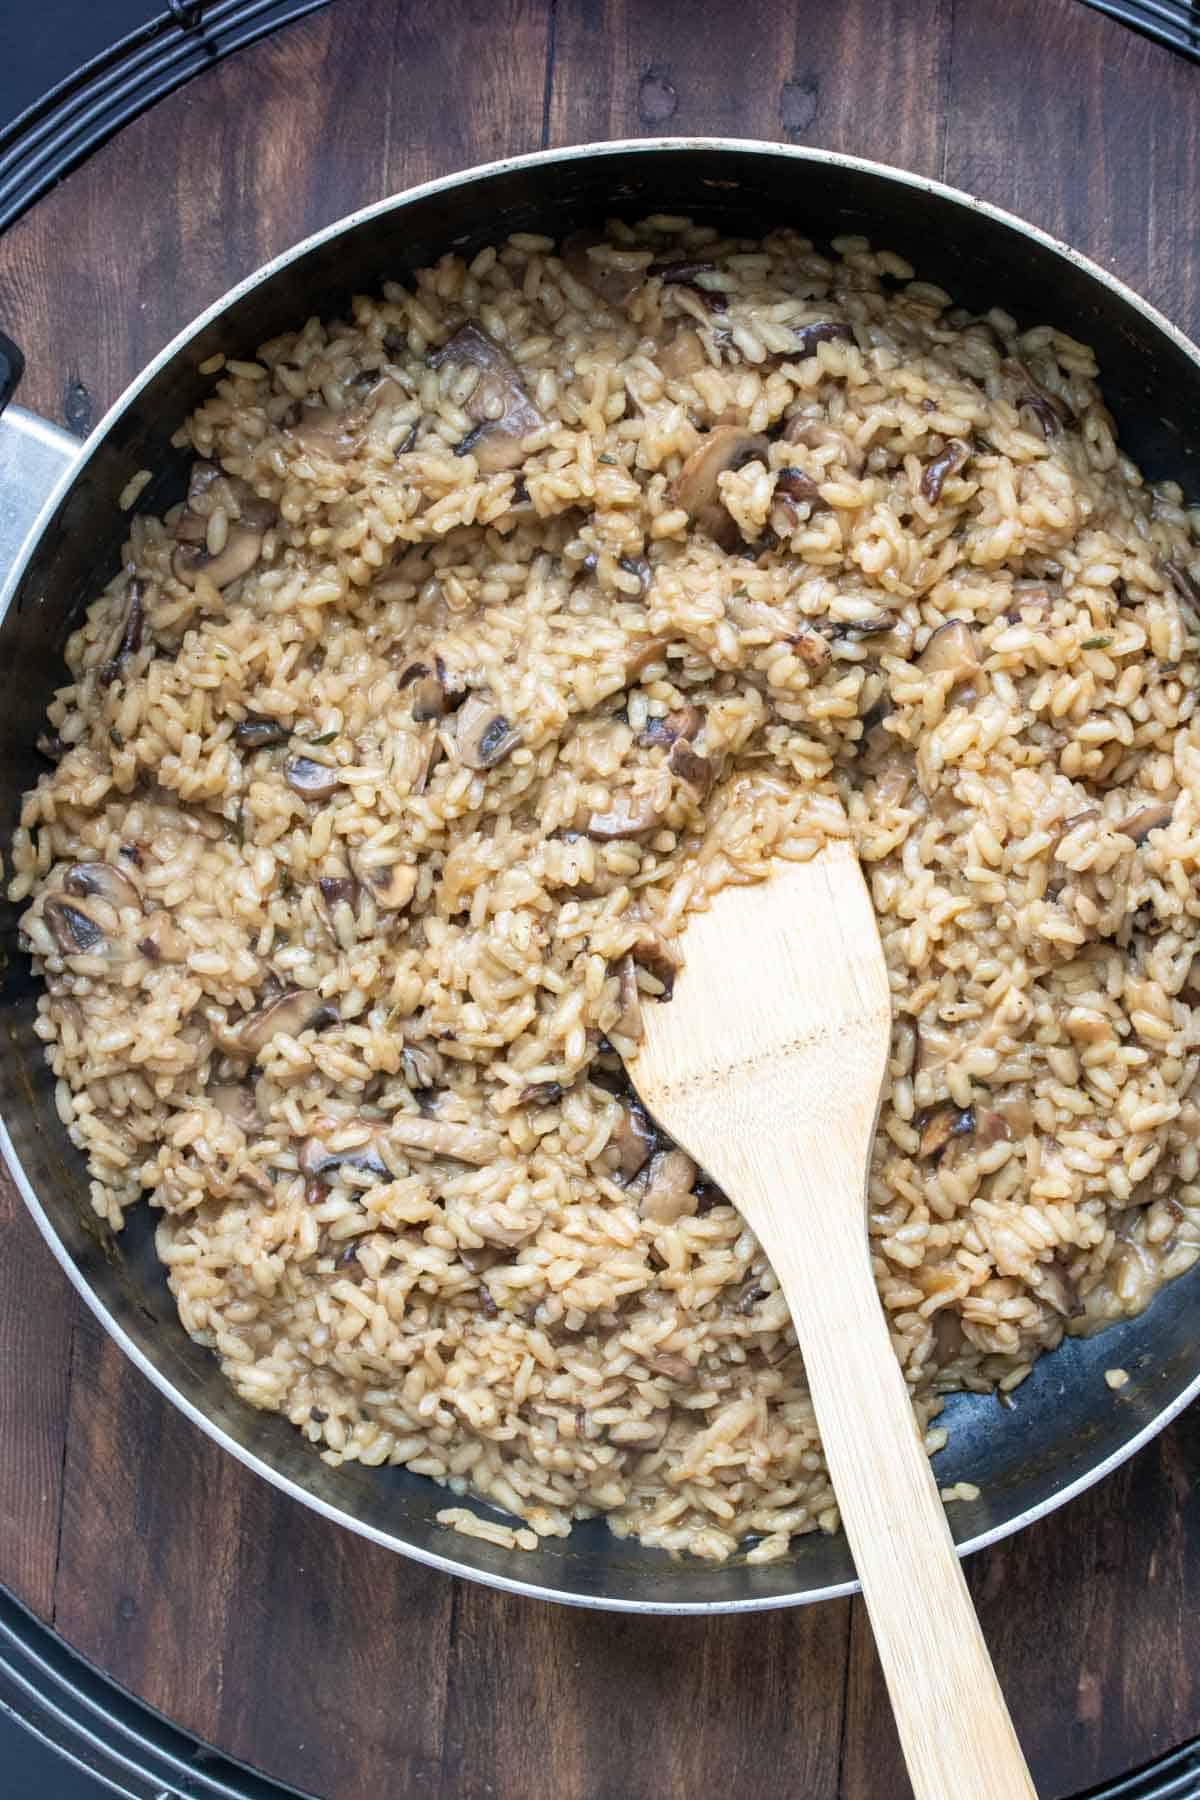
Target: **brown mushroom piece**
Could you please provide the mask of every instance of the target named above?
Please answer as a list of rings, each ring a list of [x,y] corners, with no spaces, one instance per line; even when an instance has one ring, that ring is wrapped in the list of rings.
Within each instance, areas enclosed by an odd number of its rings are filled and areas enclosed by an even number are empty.
[[[402,691],[411,690],[412,716],[415,722],[422,723],[440,719],[450,710],[449,687],[446,676],[445,666],[440,657],[420,655],[410,658],[401,668],[397,677],[397,688]]]
[[[1165,561],[1162,566],[1180,598],[1196,610],[1191,617],[1192,628],[1196,630],[1198,623],[1195,613],[1200,613],[1200,581],[1195,578],[1187,567],[1176,561]]]
[[[557,1104],[566,1090],[561,1083],[555,1080],[547,1080],[525,1086],[520,1095],[521,1104],[537,1107],[545,1107]]]
[[[617,1120],[609,1140],[609,1147],[616,1150],[618,1157],[616,1178],[623,1186],[633,1180],[650,1159],[657,1142],[657,1134],[640,1103],[632,1098],[627,1104],[620,1107]]]
[[[234,739],[239,748],[251,751],[274,746],[286,742],[291,734],[288,728],[277,719],[249,711],[244,718],[234,727]]]
[[[370,891],[378,908],[384,911],[401,911],[409,905],[416,891],[419,873],[414,865],[402,862],[394,862],[374,864],[371,860],[369,850],[358,850],[351,853],[351,862],[360,883]]]
[[[968,705],[975,699],[977,690],[972,679],[980,670],[980,660],[973,631],[965,620],[952,619],[934,631],[916,660],[918,668],[929,674],[953,674],[950,693]]]
[[[141,895],[132,881],[121,871],[106,862],[77,863],[69,868],[63,878],[63,891],[78,897],[96,895],[118,909],[132,907],[142,911]]]
[[[544,417],[529,399],[513,361],[499,345],[473,321],[468,321],[438,350],[429,357],[430,366],[440,368],[445,364],[476,367],[481,374],[463,409],[476,427],[455,448],[455,455],[473,454],[482,475],[509,470],[521,462],[523,438],[545,425]]]
[[[1151,832],[1161,829],[1170,823],[1174,809],[1172,803],[1160,803],[1145,806],[1135,810],[1116,822],[1114,829],[1131,838],[1138,847],[1142,846]]]
[[[397,1114],[388,1123],[386,1129],[389,1140],[404,1149],[447,1158],[475,1166],[485,1166],[494,1161],[500,1152],[501,1140],[498,1134],[481,1127],[413,1115]]]
[[[229,524],[224,548],[216,555],[211,555],[203,545],[178,544],[172,556],[172,572],[187,587],[194,588],[197,576],[201,573],[219,589],[224,589],[249,572],[258,562],[261,554],[264,532],[239,520]]]
[[[707,796],[714,778],[714,765],[709,758],[696,752],[688,742],[682,738],[672,745],[668,758],[668,765],[673,773],[692,788],[701,800]]]
[[[676,957],[667,946],[657,931],[647,931],[633,945],[630,953],[635,963],[654,979],[664,989],[659,999],[668,1000],[671,996],[680,965]]]
[[[64,955],[104,955],[108,947],[108,939],[103,927],[85,907],[73,904],[58,895],[51,895],[44,901],[43,916],[47,927],[59,951]]]
[[[804,470],[793,466],[787,466],[777,471],[769,516],[772,529],[781,537],[789,537],[801,522],[799,508],[806,504],[811,512],[828,506],[821,494],[818,482]]]
[[[1081,1316],[1085,1309],[1079,1297],[1075,1283],[1056,1261],[1038,1266],[1031,1282],[1034,1293],[1062,1317],[1068,1319]]]
[[[508,719],[492,702],[477,693],[467,698],[458,715],[456,725],[456,743],[460,760],[471,769],[484,770],[494,767],[521,743],[521,736]]]
[[[589,287],[611,306],[619,309],[645,281],[645,271],[641,266],[625,268],[592,257],[589,253],[592,249],[609,244],[603,232],[584,229],[571,234],[560,245],[559,256],[568,273],[582,285]]]
[[[255,1058],[273,1038],[281,1033],[296,1037],[308,1029],[318,1029],[337,1018],[336,1010],[318,994],[310,990],[290,989],[246,1015],[233,1028],[225,1027],[215,1033],[218,1043],[231,1055]]]
[[[941,453],[932,459],[924,466],[920,483],[921,496],[933,505],[940,501],[944,481],[963,467],[969,458],[970,452],[967,445],[959,440],[952,439],[947,441]]]
[[[254,1089],[246,1083],[217,1083],[208,1085],[204,1092],[204,1097],[223,1117],[236,1125],[247,1137],[259,1130],[261,1125]]]
[[[634,795],[631,789],[623,789],[612,795],[612,804],[607,810],[590,812],[585,828],[586,836],[597,841],[610,841],[643,837],[659,829],[662,823],[662,814],[653,798],[649,794]]]
[[[691,1157],[678,1148],[659,1152],[653,1159],[640,1210],[643,1216],[656,1224],[671,1225],[683,1216],[696,1213],[697,1199],[693,1189],[697,1174],[697,1166]]]
[[[621,1010],[609,1030],[621,1037],[640,1042],[642,1035],[641,1003],[635,962],[631,954],[626,954],[617,966],[618,988]]]
[[[1048,440],[1065,425],[1074,424],[1074,416],[1066,402],[1041,387],[1024,363],[1015,358],[1010,358],[1002,366],[1006,373],[1016,378],[1019,388],[1014,403],[1019,410],[1030,410],[1037,420],[1044,438]]]
[[[690,703],[665,715],[651,717],[636,739],[641,748],[660,747],[669,748],[680,740],[690,741],[697,736],[704,723],[704,716],[700,708]]]
[[[363,371],[358,381],[366,380],[372,384],[358,404],[335,409],[318,403],[306,403],[299,407],[286,428],[289,435],[304,449],[338,462],[347,460],[361,449],[366,428],[373,414],[384,404],[396,405],[407,397],[400,383],[392,376],[379,376],[373,371]]]
[[[405,1042],[400,1054],[401,1071],[406,1084],[413,1092],[426,1092],[438,1086],[443,1080],[445,1067],[444,1060],[439,1051],[432,1044],[420,1042]]]
[[[322,801],[333,797],[341,786],[340,771],[304,756],[289,759],[285,767],[284,776],[287,786],[300,797],[309,801]]]
[[[756,457],[766,458],[769,447],[767,438],[737,425],[716,426],[704,435],[700,443],[685,461],[674,483],[674,503],[689,514],[694,524],[726,550],[736,548],[741,534],[720,498],[719,476],[737,469]]]
[[[675,332],[674,336],[658,349],[656,359],[663,374],[670,380],[685,379],[708,366],[708,359],[702,338],[694,327],[686,326]]]
[[[110,687],[127,660],[141,650],[144,636],[144,590],[141,581],[131,580],[127,592],[127,603],[121,626],[107,658],[98,671],[98,680],[102,687]]]
[[[960,1109],[951,1102],[946,1102],[918,1119],[920,1130],[918,1153],[923,1159],[934,1158],[941,1154],[952,1139],[973,1133],[975,1129],[975,1116],[973,1108]]]
[[[824,320],[809,323],[795,328],[796,346],[794,351],[783,353],[784,360],[802,360],[815,355],[820,344],[839,341],[854,342],[854,333],[850,325],[844,321]]]
[[[354,909],[357,903],[359,888],[357,880],[352,877],[321,877],[317,883],[327,909],[331,913],[339,905],[345,903]]]
[[[380,1152],[376,1141],[381,1128],[378,1122],[372,1122],[370,1139],[362,1144],[337,1150],[331,1149],[319,1131],[305,1141],[298,1158],[299,1170],[311,1179],[320,1179],[336,1173],[345,1166],[357,1172],[387,1178],[391,1174]],[[343,1127],[344,1122],[340,1121],[326,1130],[330,1137]]]

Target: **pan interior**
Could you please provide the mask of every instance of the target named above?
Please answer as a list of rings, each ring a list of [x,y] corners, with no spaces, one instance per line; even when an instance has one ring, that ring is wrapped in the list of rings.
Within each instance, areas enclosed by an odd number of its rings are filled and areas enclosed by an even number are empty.
[[[123,527],[116,496],[136,468],[160,470],[140,504],[159,512],[183,493],[184,460],[169,436],[208,385],[196,368],[215,352],[244,353],[311,314],[337,315],[354,291],[403,277],[452,248],[466,254],[513,230],[560,235],[611,216],[682,212],[745,236],[791,224],[819,242],[853,232],[900,253],[970,308],[1001,304],[1024,324],[1050,322],[1095,347],[1123,445],[1152,480],[1169,476],[1200,496],[1200,369],[1190,348],[1102,277],[981,207],[883,170],[760,146],[630,146],[524,161],[374,208],[275,267],[145,378],[102,427],[30,560],[0,629],[0,666],[21,671],[0,714],[0,839],[6,841],[40,765],[33,748],[48,697],[61,678],[61,647],[81,604],[118,565]],[[14,909],[0,908],[4,1008],[0,1052],[0,1109],[48,1237],[101,1314],[162,1388],[223,1441],[301,1499],[397,1548],[481,1579],[565,1600],[627,1608],[755,1607],[829,1596],[853,1579],[843,1541],[815,1534],[796,1540],[788,1560],[763,1567],[682,1565],[588,1523],[530,1553],[509,1553],[446,1533],[434,1521],[446,1492],[403,1470],[328,1469],[282,1418],[246,1407],[225,1384],[212,1357],[184,1334],[153,1250],[153,1217],[143,1208],[116,1240],[90,1214],[84,1168],[55,1114],[52,1081],[32,1029],[36,988],[16,941]],[[1191,1321],[1200,1269],[1159,1294],[1146,1313],[1092,1340],[1071,1340],[1041,1361],[1007,1406],[992,1398],[952,1396],[944,1415],[951,1441],[934,1463],[940,1482],[978,1484],[980,1497],[950,1509],[955,1536],[964,1546],[1002,1535],[1085,1483],[1180,1405],[1200,1378],[1200,1351]],[[1131,1380],[1114,1394],[1103,1371],[1119,1364]]]

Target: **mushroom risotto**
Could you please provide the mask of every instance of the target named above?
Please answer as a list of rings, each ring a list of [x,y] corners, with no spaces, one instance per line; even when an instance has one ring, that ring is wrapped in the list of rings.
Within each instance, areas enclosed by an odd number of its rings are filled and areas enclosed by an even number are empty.
[[[192,456],[186,502],[132,521],[124,563],[74,634],[42,747],[53,766],[25,800],[10,888],[45,985],[39,1021],[68,1130],[89,1159],[95,1210],[114,1226],[145,1196],[181,1319],[251,1404],[283,1412],[330,1462],[397,1463],[518,1515],[520,1545],[600,1513],[618,1535],[711,1558],[783,1556],[791,1535],[838,1522],[786,1308],[771,1269],[732,1205],[641,1111],[622,1073],[645,1004],[668,1002],[684,914],[718,886],[849,832],[867,871],[893,983],[895,1033],[868,1199],[874,1273],[930,1450],[944,1391],[1011,1389],[1061,1337],[1137,1311],[1200,1251],[1200,965],[1200,732],[1195,717],[1200,629],[1199,521],[1171,485],[1151,489],[1117,448],[1089,349],[1052,329],[962,311],[897,258],[845,239],[827,256],[790,230],[742,243],[661,216],[554,244],[528,235],[437,266],[212,372],[214,389],[176,438]]]

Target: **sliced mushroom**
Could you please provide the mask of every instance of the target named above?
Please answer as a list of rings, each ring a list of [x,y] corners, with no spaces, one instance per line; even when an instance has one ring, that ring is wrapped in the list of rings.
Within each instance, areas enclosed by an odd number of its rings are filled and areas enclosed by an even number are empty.
[[[334,797],[341,785],[339,770],[304,756],[291,758],[286,764],[284,774],[285,782],[293,792],[308,801],[321,801]]]
[[[352,909],[356,907],[359,889],[357,880],[352,877],[320,877],[317,885],[330,913],[339,905],[343,903],[349,904]]]
[[[465,1248],[459,1245],[458,1252],[459,1260],[475,1275],[485,1272],[503,1260],[502,1253],[497,1247],[486,1245],[479,1249]],[[491,1298],[485,1285],[480,1288],[480,1300],[484,1310],[488,1313],[488,1302]],[[496,1308],[492,1300],[490,1316],[495,1316]]]
[[[1085,1309],[1079,1297],[1075,1283],[1056,1261],[1038,1266],[1031,1282],[1035,1294],[1064,1318],[1080,1317]]]
[[[734,549],[739,539],[738,528],[722,502],[718,483],[720,475],[739,468],[755,457],[765,458],[769,447],[767,438],[737,425],[715,426],[685,461],[674,483],[674,503],[690,515],[694,524],[726,549]]]
[[[622,789],[613,795],[611,805],[607,810],[590,812],[585,828],[586,836],[597,841],[606,841],[637,838],[648,835],[661,827],[663,814],[650,794],[634,795],[631,789]]]
[[[358,878],[371,892],[378,908],[385,911],[401,911],[409,905],[415,893],[418,881],[418,871],[414,865],[402,862],[372,863],[369,850],[360,850],[353,853],[351,859]]]
[[[338,410],[319,404],[306,403],[300,407],[287,427],[288,434],[305,449],[337,462],[346,461],[360,450],[369,420],[383,404],[396,405],[406,398],[405,391],[393,376],[377,377],[374,371],[363,371],[361,378],[373,383],[359,403]]]
[[[696,737],[703,726],[704,716],[700,708],[690,703],[664,716],[651,717],[637,739],[639,746],[644,748],[659,747],[669,748],[680,740],[690,741]]]
[[[920,482],[921,496],[934,505],[939,502],[945,480],[964,466],[970,454],[968,446],[959,440],[952,439],[947,441],[941,453],[925,465]]]
[[[1142,807],[1130,813],[1115,824],[1114,829],[1131,838],[1137,847],[1144,844],[1149,834],[1168,825],[1173,817],[1173,803],[1161,803]]]
[[[268,716],[250,712],[235,726],[234,739],[240,748],[253,751],[286,742],[291,734],[279,720]]]
[[[345,1128],[344,1122],[336,1121],[327,1126],[323,1137],[319,1129],[305,1141],[298,1158],[298,1165],[302,1173],[311,1179],[320,1179],[347,1167],[361,1173],[387,1178],[390,1171],[380,1152],[377,1141],[382,1128],[378,1122],[371,1122],[371,1135],[365,1143],[346,1148],[332,1150],[326,1140]]]
[[[581,284],[590,288],[610,305],[619,309],[644,282],[646,272],[641,266],[624,268],[610,262],[593,258],[589,253],[593,248],[609,245],[602,231],[580,230],[567,237],[560,247],[559,254],[564,266],[572,277]]]
[[[631,954],[626,954],[617,966],[619,999],[621,1003],[621,1011],[610,1028],[617,1036],[637,1042],[641,1040],[643,1029],[641,1015],[641,1003],[635,962]]]
[[[616,1178],[623,1184],[630,1182],[641,1170],[649,1160],[657,1143],[657,1134],[640,1103],[632,1097],[629,1102],[619,1109],[618,1118],[609,1141],[609,1146],[617,1151],[618,1159]]]
[[[937,1157],[953,1138],[969,1135],[975,1131],[975,1114],[972,1108],[960,1109],[951,1102],[946,1102],[921,1117],[918,1122],[920,1126],[919,1155],[926,1159]]]
[[[864,453],[840,430],[826,421],[803,414],[796,414],[788,421],[783,434],[785,441],[813,450],[833,448],[839,461],[855,476],[860,475],[865,464]]]
[[[521,1103],[527,1105],[541,1107],[557,1104],[561,1099],[565,1090],[560,1082],[552,1079],[532,1084],[523,1089],[520,1096]]]
[[[505,351],[473,321],[468,321],[428,360],[435,369],[447,363],[477,367],[481,374],[464,408],[476,427],[456,448],[456,455],[473,454],[481,473],[490,474],[513,468],[522,460],[522,443],[525,437],[544,426],[544,417],[529,399],[515,365]]]
[[[811,512],[827,505],[821,494],[819,484],[805,471],[792,465],[778,471],[773,492],[770,516],[772,527],[782,537],[790,536],[800,522],[799,506],[807,505]]]
[[[63,878],[63,891],[79,897],[97,895],[118,909],[132,907],[142,910],[142,901],[138,889],[124,873],[106,862],[77,863],[69,868]]]
[[[454,688],[448,678],[444,662],[440,656],[421,655],[410,658],[399,671],[396,684],[400,690],[411,689],[413,720],[419,723],[440,719],[462,698],[462,691]]]
[[[670,380],[685,379],[708,366],[708,358],[699,332],[689,325],[676,331],[673,337],[657,351],[657,362],[662,372]]]
[[[205,1089],[204,1097],[222,1116],[239,1127],[246,1136],[258,1131],[261,1123],[256,1103],[255,1090],[246,1083],[212,1083]]]
[[[696,752],[688,742],[680,738],[672,747],[668,759],[668,764],[672,772],[694,789],[700,799],[704,799],[710,790],[714,776],[714,765],[709,758]]]
[[[491,701],[478,694],[471,694],[463,705],[457,717],[456,742],[461,761],[469,767],[478,770],[491,769],[521,743],[521,735]]]
[[[633,945],[630,953],[635,963],[660,984],[663,991],[660,998],[667,1001],[671,996],[680,965],[677,959],[657,931],[646,930]]]
[[[128,586],[126,611],[108,657],[99,669],[98,680],[102,687],[110,687],[127,660],[141,650],[144,636],[144,590],[141,581],[132,580]]]
[[[400,1054],[401,1069],[406,1085],[415,1092],[426,1092],[435,1088],[442,1082],[444,1075],[444,1060],[438,1050],[431,1044],[420,1042],[406,1042]]]
[[[685,1153],[677,1148],[658,1153],[652,1161],[648,1180],[641,1202],[641,1214],[655,1224],[666,1225],[675,1223],[681,1216],[695,1214],[697,1202],[693,1189],[697,1174],[697,1164]]]
[[[1034,414],[1045,438],[1049,439],[1064,426],[1074,423],[1074,415],[1064,401],[1042,388],[1022,361],[1011,357],[1002,366],[1006,373],[1016,378],[1018,389],[1014,402],[1018,409],[1027,409]]]
[[[636,577],[640,585],[640,593],[644,596],[649,589],[652,579],[652,571],[649,562],[643,557],[636,558],[624,556],[619,559],[618,566],[625,572]]]
[[[653,1373],[681,1384],[694,1382],[696,1372],[694,1366],[682,1353],[658,1350],[644,1357],[647,1366]]]
[[[838,341],[854,342],[854,332],[849,324],[843,321],[825,320],[814,322],[795,328],[796,346],[794,351],[783,353],[783,360],[801,360],[815,355],[819,344]]]
[[[218,1043],[231,1055],[255,1058],[274,1037],[282,1033],[295,1037],[308,1029],[318,1029],[337,1018],[336,1010],[319,995],[310,990],[290,989],[244,1017],[232,1028],[226,1027],[215,1033]]]
[[[386,1127],[389,1140],[407,1150],[414,1150],[476,1166],[484,1166],[494,1161],[500,1152],[501,1140],[498,1134],[481,1127],[412,1115],[401,1114],[393,1117]]]
[[[177,545],[172,557],[172,572],[186,587],[193,588],[198,574],[203,573],[218,589],[223,589],[248,573],[257,563],[261,555],[264,534],[262,530],[239,521],[229,525],[224,548],[216,555],[211,555],[204,546]]]
[[[109,943],[104,929],[85,907],[75,905],[57,895],[51,895],[44,901],[43,914],[46,925],[60,952],[65,955],[103,954]]]
[[[950,691],[968,702],[975,697],[975,688],[970,682],[980,669],[980,660],[974,634],[969,624],[962,619],[952,619],[934,631],[917,659],[917,666],[926,673],[935,674],[951,673],[954,678]]]
[[[692,285],[699,275],[716,273],[716,264],[710,260],[680,257],[656,260],[649,265],[648,275],[658,277],[665,285],[676,284]]]

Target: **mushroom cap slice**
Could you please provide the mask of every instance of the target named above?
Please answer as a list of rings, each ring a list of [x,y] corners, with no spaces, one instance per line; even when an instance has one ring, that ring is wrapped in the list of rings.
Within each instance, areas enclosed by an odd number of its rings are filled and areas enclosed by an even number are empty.
[[[468,697],[458,714],[456,724],[456,743],[460,760],[469,767],[478,770],[490,769],[495,766],[521,742],[521,734],[512,725],[509,719],[489,700],[477,693]]]
[[[750,432],[737,424],[716,427],[705,435],[701,442],[685,461],[674,483],[674,502],[690,515],[694,525],[727,549],[735,547],[739,537],[737,526],[722,502],[718,483],[720,475],[735,470],[756,457],[766,458],[770,445],[765,435]]]
[[[284,1033],[295,1038],[307,1029],[316,1029],[333,1021],[337,1016],[335,1009],[317,993],[304,989],[290,989],[243,1017],[234,1027],[225,1027],[215,1033],[217,1043],[231,1055],[254,1059],[275,1036]]]
[[[178,544],[172,556],[172,572],[187,587],[194,589],[198,575],[202,573],[219,589],[224,589],[248,573],[260,559],[264,535],[262,531],[242,522],[230,523],[224,548],[216,555],[210,555],[202,545]]]
[[[491,474],[513,468],[523,459],[522,440],[545,424],[545,418],[529,398],[512,358],[479,326],[469,319],[429,360],[431,367],[440,368],[445,364],[476,367],[481,374],[463,408],[476,427],[456,447],[456,455],[474,454],[480,473]]]
[[[662,823],[662,813],[656,800],[649,794],[634,795],[631,789],[623,789],[614,793],[609,809],[590,812],[585,828],[586,835],[597,842],[644,837],[659,829]]]
[[[296,794],[309,801],[320,801],[332,798],[342,785],[339,770],[304,756],[289,759],[285,769],[285,780],[288,787]]]

